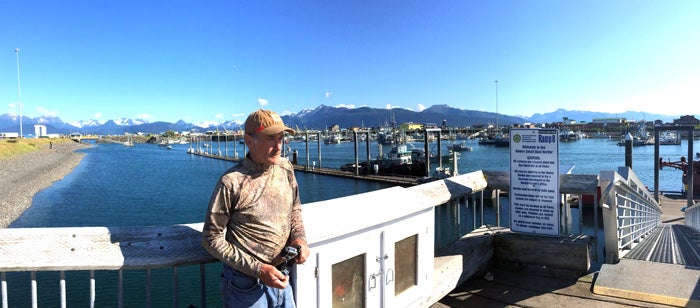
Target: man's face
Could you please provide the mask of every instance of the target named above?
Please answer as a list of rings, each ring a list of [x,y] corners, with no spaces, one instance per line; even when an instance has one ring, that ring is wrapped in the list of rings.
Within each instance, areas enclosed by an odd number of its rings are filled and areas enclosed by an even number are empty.
[[[281,156],[282,143],[284,138],[284,133],[283,132],[273,135],[268,135],[260,133],[245,136],[246,140],[246,144],[249,148],[250,158],[254,161],[261,164],[268,165],[277,164]]]

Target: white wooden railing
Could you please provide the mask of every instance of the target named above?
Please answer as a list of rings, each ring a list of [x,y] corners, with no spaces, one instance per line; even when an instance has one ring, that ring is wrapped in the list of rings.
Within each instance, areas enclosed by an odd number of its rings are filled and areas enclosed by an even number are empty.
[[[451,291],[443,286],[455,286],[462,281],[450,281],[461,276],[435,277],[435,250],[483,224],[484,199],[484,190],[503,187],[504,179],[479,171],[407,188],[397,187],[325,201],[304,204],[303,213],[312,254],[305,265],[296,266],[296,298],[300,307],[328,307],[335,301],[348,299],[335,297],[334,286],[335,265],[359,256],[363,256],[361,299],[366,307],[397,306],[429,307]],[[112,306],[186,306],[187,301],[203,307],[219,302],[219,264],[201,246],[201,223],[151,227],[0,228],[0,272],[2,276],[2,307],[8,307],[12,297],[20,296],[18,290],[29,289],[31,305],[35,307],[44,302],[49,306],[99,306],[100,302]],[[398,242],[411,244],[417,258],[410,260],[409,270],[417,278],[408,284],[396,281],[406,277],[400,264],[404,260],[396,255],[402,247],[397,246]],[[152,278],[152,272],[170,271],[171,280],[165,288],[172,290],[153,295],[152,286],[162,284],[162,278]],[[79,299],[68,297],[78,292],[69,292],[69,285],[83,284],[89,295]],[[98,292],[103,284],[97,276],[105,271],[117,274],[103,283],[112,291]],[[89,273],[89,283],[71,281],[76,272]],[[28,272],[30,288],[22,285],[26,279],[15,281],[13,277]],[[48,272],[58,272],[59,279],[36,278]],[[462,220],[464,210],[472,213],[471,220]],[[135,276],[144,278],[128,279],[137,271],[146,272]],[[456,229],[456,232],[437,232],[444,228]],[[184,296],[180,293],[194,291],[200,294]],[[490,186],[486,178],[502,184]],[[496,198],[496,213],[500,213],[500,202]],[[620,176],[614,175],[615,183],[623,181]],[[138,297],[135,303],[126,297]]]

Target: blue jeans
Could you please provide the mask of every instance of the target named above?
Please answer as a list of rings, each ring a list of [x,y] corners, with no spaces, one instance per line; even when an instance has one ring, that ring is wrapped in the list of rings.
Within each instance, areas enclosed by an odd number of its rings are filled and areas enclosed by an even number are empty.
[[[295,308],[291,284],[288,284],[285,289],[280,289],[269,287],[262,283],[259,279],[251,277],[234,269],[228,265],[224,263],[222,275],[221,286],[222,299],[224,307],[235,308],[245,307],[266,308],[278,307],[281,308]]]

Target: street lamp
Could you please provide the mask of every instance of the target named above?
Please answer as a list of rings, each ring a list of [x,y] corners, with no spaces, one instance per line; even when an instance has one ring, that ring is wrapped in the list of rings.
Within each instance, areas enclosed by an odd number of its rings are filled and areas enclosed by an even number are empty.
[[[20,74],[19,57],[19,53],[20,49],[19,48],[15,48],[16,58],[17,68],[18,90],[18,94],[19,116],[19,137],[20,141],[23,137],[22,118],[22,105],[21,101],[20,80]]]

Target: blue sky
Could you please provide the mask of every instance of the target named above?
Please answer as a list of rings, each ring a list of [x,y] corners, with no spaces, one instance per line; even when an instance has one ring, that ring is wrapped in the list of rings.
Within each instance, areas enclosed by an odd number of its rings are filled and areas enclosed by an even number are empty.
[[[22,114],[31,117],[54,115],[66,122],[93,119],[142,118],[152,122],[185,120],[192,123],[244,120],[246,115],[261,106],[287,115],[324,104],[329,106],[422,109],[436,104],[515,115],[551,112],[559,108],[617,113],[630,110],[669,115],[700,115],[700,0],[551,1],[547,0],[513,1],[494,0],[428,1],[95,1],[3,1],[0,21],[0,113],[18,113],[17,68],[15,47],[19,49]]]

